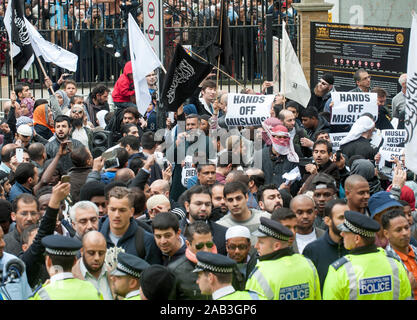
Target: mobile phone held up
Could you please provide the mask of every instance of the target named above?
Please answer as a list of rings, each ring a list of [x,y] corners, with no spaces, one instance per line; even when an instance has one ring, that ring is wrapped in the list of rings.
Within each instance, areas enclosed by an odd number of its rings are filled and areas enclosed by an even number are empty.
[[[70,183],[71,180],[69,175],[63,175],[61,178],[61,183]]]

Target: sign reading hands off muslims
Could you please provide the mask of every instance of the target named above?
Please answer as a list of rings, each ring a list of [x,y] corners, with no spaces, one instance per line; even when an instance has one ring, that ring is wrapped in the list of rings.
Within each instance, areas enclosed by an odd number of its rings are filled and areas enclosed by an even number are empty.
[[[348,124],[353,124],[362,114],[367,113],[371,113],[373,116],[375,121],[377,120],[378,116],[377,93],[369,93],[347,92],[332,92],[331,97],[334,104],[331,110],[331,125]]]
[[[274,95],[259,95],[237,94],[230,94],[229,92],[228,97],[227,111],[225,121],[228,127],[239,126],[261,126],[263,121],[270,117],[270,110],[275,97]]]

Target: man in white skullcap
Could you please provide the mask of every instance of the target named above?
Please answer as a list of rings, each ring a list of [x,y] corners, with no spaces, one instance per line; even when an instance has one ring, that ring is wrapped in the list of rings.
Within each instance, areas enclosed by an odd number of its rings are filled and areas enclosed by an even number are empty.
[[[257,251],[251,245],[250,237],[251,239],[250,231],[247,227],[236,225],[228,228],[225,235],[226,243],[226,248],[228,256],[232,259],[236,261],[237,265],[236,271],[234,269],[233,285],[236,290],[244,290],[245,284],[248,276],[256,265],[257,257]]]

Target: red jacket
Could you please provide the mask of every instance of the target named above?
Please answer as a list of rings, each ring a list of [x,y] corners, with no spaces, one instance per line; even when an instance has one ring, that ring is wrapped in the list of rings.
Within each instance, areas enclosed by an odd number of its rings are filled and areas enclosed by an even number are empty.
[[[130,61],[125,64],[125,66],[123,72],[124,73],[120,76],[115,84],[112,94],[113,101],[116,102],[131,102],[131,101],[130,97],[134,95],[135,95],[134,87],[134,83],[132,79],[132,81],[128,78],[128,74],[132,74],[132,66],[131,61]]]

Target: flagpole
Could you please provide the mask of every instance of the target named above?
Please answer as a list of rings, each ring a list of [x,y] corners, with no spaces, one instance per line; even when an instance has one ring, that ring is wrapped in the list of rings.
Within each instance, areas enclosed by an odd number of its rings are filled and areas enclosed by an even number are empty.
[[[213,67],[215,68],[220,72],[221,72],[232,80],[236,82],[236,83],[244,88],[246,88],[246,87],[230,75],[224,71],[219,68],[215,66]],[[209,62],[205,59],[194,52],[190,50],[189,50],[192,54],[199,58],[203,61],[207,63],[211,63]]]
[[[222,39],[222,24],[223,20],[224,2],[226,0],[221,0],[221,5],[220,24],[220,28],[219,32],[220,32],[219,42],[219,46],[221,47]],[[218,57],[217,68],[216,86],[216,92],[218,89],[219,75],[220,65],[221,52]]]
[[[12,86],[12,91],[16,90],[15,89],[14,73],[13,58],[13,54],[12,43],[10,40],[10,51],[9,49],[10,54],[10,58],[11,72],[12,84],[11,88]]]
[[[35,54],[35,55],[40,66],[45,78],[48,78],[48,76],[39,57]],[[56,94],[55,93],[53,89],[53,86],[49,87],[51,88],[47,88],[51,90],[52,94]]]

